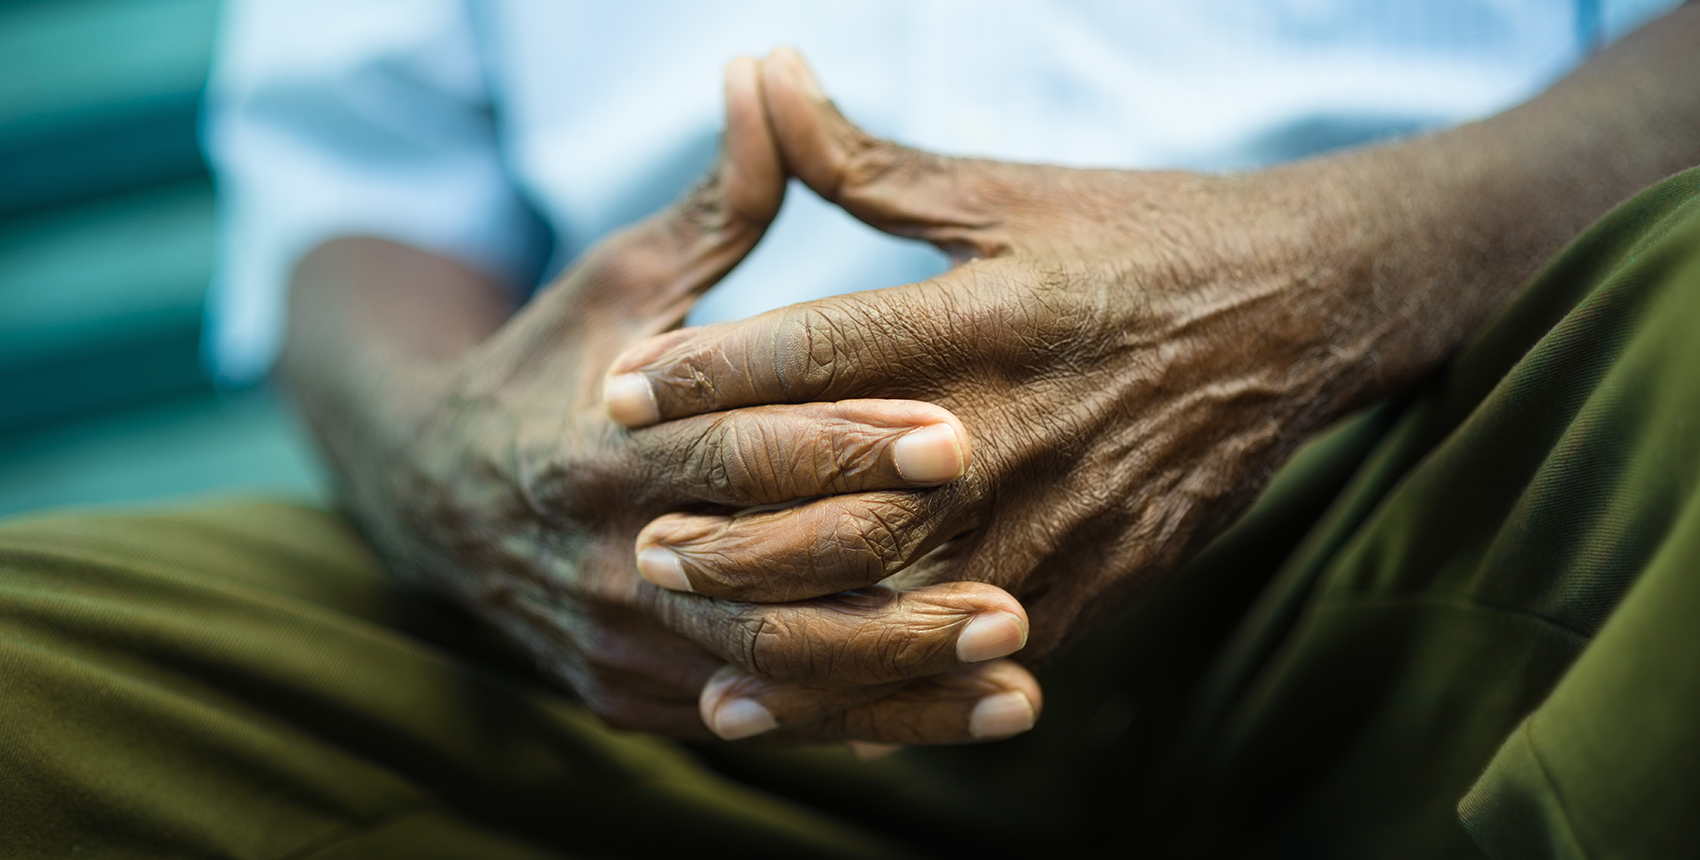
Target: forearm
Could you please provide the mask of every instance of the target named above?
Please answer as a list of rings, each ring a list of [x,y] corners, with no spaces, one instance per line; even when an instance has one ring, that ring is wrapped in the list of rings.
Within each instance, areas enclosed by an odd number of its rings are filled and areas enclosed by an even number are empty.
[[[353,238],[330,241],[309,254],[295,271],[291,289],[289,325],[280,366],[282,378],[343,483],[344,492],[357,517],[371,518],[397,499],[410,446],[440,402],[446,385],[466,352],[485,339],[512,312],[500,287],[486,278],[447,259],[420,250],[376,239]]]
[[[1348,250],[1335,258],[1336,274],[1350,280],[1351,310],[1337,309],[1336,332],[1378,332],[1374,342],[1364,338],[1358,384],[1369,397],[1425,371],[1486,319],[1544,262],[1587,225],[1633,193],[1700,160],[1700,5],[1690,4],[1616,44],[1530,102],[1489,119],[1433,135],[1294,165],[1283,171],[1331,201],[1329,232]],[[1352,348],[1349,335],[1330,346]]]

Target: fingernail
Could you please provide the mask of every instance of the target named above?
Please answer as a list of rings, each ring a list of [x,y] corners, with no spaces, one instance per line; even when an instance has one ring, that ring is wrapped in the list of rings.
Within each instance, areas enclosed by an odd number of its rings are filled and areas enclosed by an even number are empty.
[[[711,729],[722,739],[732,741],[754,736],[773,730],[778,726],[775,717],[763,706],[752,699],[734,699],[721,704],[717,711]]]
[[[1013,691],[987,696],[979,701],[972,712],[969,727],[971,735],[977,739],[989,739],[1006,737],[1022,733],[1032,729],[1036,721],[1036,715],[1031,703],[1023,693]]]
[[[854,740],[845,741],[847,746],[860,761],[872,761],[887,757],[901,750],[904,745],[871,742]]]
[[[642,427],[658,422],[660,417],[658,407],[651,387],[646,377],[638,373],[627,373],[613,376],[605,380],[603,396],[605,407],[612,419],[627,427]]]
[[[1024,646],[1028,633],[1019,618],[1007,612],[993,611],[979,614],[959,634],[956,646],[959,661],[963,663],[977,663],[1011,654]]]
[[[919,482],[938,482],[950,480],[960,476],[964,470],[962,450],[954,429],[949,424],[935,424],[912,430],[893,443],[893,458],[900,475],[907,480]]]
[[[675,591],[692,592],[693,590],[677,555],[661,547],[651,546],[643,549],[637,555],[636,563],[641,576],[648,582],[663,588]]]

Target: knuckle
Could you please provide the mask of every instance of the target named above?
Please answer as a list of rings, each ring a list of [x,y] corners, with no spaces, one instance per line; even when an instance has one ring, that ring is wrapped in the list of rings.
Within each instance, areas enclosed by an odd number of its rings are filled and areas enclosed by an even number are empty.
[[[966,280],[968,289],[961,291],[969,298],[955,308],[957,318],[964,329],[988,346],[1001,346],[1006,344],[1013,328],[1019,328],[1020,317],[1025,306],[1023,280],[1026,274],[1025,263],[1013,266],[1009,261],[993,260],[954,273],[954,277]]]
[[[843,297],[836,301],[811,303],[786,309],[775,339],[774,369],[782,395],[790,402],[843,398],[859,392],[880,391],[891,394],[890,382],[904,375],[913,360],[924,355],[925,345],[932,340],[921,320],[931,309],[908,306],[894,292],[874,295]]]
[[[1050,366],[1045,362],[1034,362],[1032,357],[1071,352],[1098,339],[1097,327],[1113,298],[1098,283],[1104,279],[1088,276],[1077,262],[1054,258],[1022,258],[980,267],[974,272],[976,300],[967,314],[975,328],[1003,347],[1002,355],[1025,358],[1039,370]]]
[[[892,173],[899,161],[903,151],[902,147],[884,139],[862,134],[850,141],[843,158],[840,194],[853,195],[879,182]]]
[[[716,366],[722,359],[712,350],[694,350],[672,358],[658,370],[649,373],[651,389],[664,415],[675,414],[693,414],[716,411],[720,408],[721,387],[718,381],[721,369]]]
[[[636,475],[642,474],[641,464],[629,456],[628,451],[597,443],[564,450],[567,446],[535,441],[519,441],[512,445],[506,463],[489,460],[474,464],[481,472],[475,481],[465,481],[470,486],[499,486],[510,481],[519,502],[546,522],[557,524],[568,522],[586,523],[606,520],[608,512],[606,500],[630,493]]]
[[[814,548],[816,569],[829,568],[857,580],[870,583],[876,582],[888,575],[893,564],[900,560],[909,541],[902,528],[876,508],[845,511],[833,519],[826,540],[817,543]]]
[[[918,625],[909,629],[894,629],[888,633],[883,647],[876,652],[881,661],[883,671],[891,677],[910,677],[926,670],[947,664],[944,652],[947,646],[944,637],[936,635],[939,631],[930,625]],[[954,648],[953,639],[948,646]]]
[[[579,486],[590,474],[591,464],[582,457],[569,452],[547,450],[515,438],[505,446],[504,453],[513,466],[512,484],[527,507],[547,519],[563,516],[570,517]],[[463,473],[457,476],[465,486],[485,486],[505,476],[499,457],[479,457],[462,462]]]
[[[941,665],[939,637],[923,635],[912,625],[869,617],[865,614],[824,608],[786,620],[769,616],[743,624],[741,647],[748,669],[776,681],[832,686],[876,683],[905,678]]]
[[[857,677],[869,679],[907,679],[931,670],[939,664],[937,643],[923,631],[908,622],[862,623],[847,635],[838,648],[841,662],[853,666]]]
[[[825,614],[802,617],[782,617],[776,613],[749,620],[743,627],[743,652],[749,668],[757,674],[780,682],[838,685],[857,682],[867,675],[857,664],[864,663],[857,649],[866,645],[866,637],[860,630],[864,625],[856,623],[854,630],[846,630],[842,620]]]
[[[716,415],[703,432],[688,442],[682,470],[678,474],[696,476],[706,497],[710,500],[732,499],[738,488],[746,484],[750,469],[744,455],[746,443],[741,424],[725,415]]]
[[[697,181],[675,204],[668,220],[669,228],[681,242],[689,242],[701,235],[718,233],[725,227],[729,214],[725,191],[724,169],[718,164]]]
[[[743,665],[753,672],[773,679],[786,680],[789,676],[786,670],[790,663],[788,652],[788,638],[783,629],[783,625],[770,613],[759,611],[739,618],[730,628],[729,652],[741,656]]]
[[[754,602],[767,598],[769,589],[763,588],[763,578],[760,572],[752,570],[751,556],[733,549],[713,548],[707,550],[693,549],[687,558],[692,571],[696,576],[697,590],[701,593],[723,600]]]
[[[791,488],[785,477],[791,442],[788,434],[771,420],[756,413],[747,412],[727,416],[716,422],[716,437],[711,441],[710,460],[704,474],[705,484],[718,498],[737,503],[771,502],[789,497]]]
[[[833,390],[845,363],[840,352],[844,327],[836,314],[822,307],[804,305],[786,310],[780,324],[780,335],[776,337],[774,363],[781,393],[790,402],[801,402],[813,399]]]
[[[1037,261],[1020,295],[1023,311],[1021,325],[1041,337],[1045,348],[1054,349],[1061,345],[1086,343],[1098,339],[1097,329],[1112,299],[1104,287],[1105,279],[1089,276],[1078,261],[1054,260]]]
[[[843,158],[838,193],[840,200],[847,205],[854,206],[859,203],[871,203],[879,200],[881,187],[891,183],[906,185],[935,169],[934,159],[926,153],[880,138],[860,133],[849,144]]]
[[[660,545],[677,555],[688,568],[694,590],[703,595],[725,600],[760,602],[775,601],[774,554],[762,543],[761,536],[739,535],[735,520],[724,517],[669,516],[658,520],[639,537],[640,545]]]

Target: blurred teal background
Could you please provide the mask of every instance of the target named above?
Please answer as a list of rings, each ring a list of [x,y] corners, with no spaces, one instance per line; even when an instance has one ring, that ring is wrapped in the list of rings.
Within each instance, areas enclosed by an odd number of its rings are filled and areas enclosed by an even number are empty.
[[[52,506],[119,503],[220,493],[261,493],[311,499],[325,499],[327,480],[292,414],[268,389],[215,392],[199,360],[199,336],[215,241],[213,190],[197,145],[197,112],[214,41],[218,5],[212,0],[0,0],[0,515]]]

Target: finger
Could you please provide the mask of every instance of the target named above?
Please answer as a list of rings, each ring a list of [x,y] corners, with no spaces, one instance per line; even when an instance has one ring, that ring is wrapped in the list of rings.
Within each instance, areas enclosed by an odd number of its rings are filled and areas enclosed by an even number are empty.
[[[763,603],[798,601],[871,586],[906,568],[965,529],[963,508],[950,494],[887,492],[825,497],[780,510],[737,516],[673,513],[654,519],[637,537],[635,562],[642,576],[654,585],[719,599]]]
[[[786,178],[765,109],[765,98],[758,61],[740,56],[727,65],[725,86],[726,112],[722,159],[724,184],[721,190],[729,217],[745,225],[764,227],[778,214],[785,188]]]
[[[1030,341],[1018,333],[1029,314],[1006,300],[1012,280],[983,277],[984,272],[963,269],[936,280],[893,289],[845,295],[786,307],[745,320],[677,331],[647,339],[627,349],[612,363],[603,390],[608,414],[628,428],[751,405],[835,401],[865,397],[929,400],[939,382],[961,373],[964,363],[1000,359],[1017,368]]]
[[[702,686],[725,663],[689,639],[681,636],[635,608],[594,599],[577,605],[571,622],[563,631],[560,619],[541,614],[524,614],[525,638],[550,643],[545,668],[571,688],[589,711],[616,728],[664,733],[676,737],[692,737],[705,733],[695,707]]]
[[[824,718],[806,729],[820,735],[896,744],[948,744],[1000,740],[1032,730],[1043,709],[1041,686],[1028,670],[1013,661],[999,660],[985,665],[961,669],[912,682],[890,696]]]
[[[699,704],[694,700],[684,700],[674,697],[656,697],[629,690],[610,690],[594,698],[586,697],[585,707],[609,726],[620,730],[653,733],[686,740],[707,740],[715,736],[702,722]]]
[[[772,732],[782,726],[794,727],[812,723],[827,715],[879,699],[900,689],[906,682],[895,682],[865,686],[811,687],[772,681],[729,664],[711,676],[702,688],[698,700],[700,722],[722,740],[738,740]]]
[[[633,458],[661,503],[702,502],[740,508],[787,503],[810,497],[875,490],[933,486],[956,479],[966,471],[971,455],[967,431],[956,417],[944,408],[915,401],[860,400],[831,403],[753,407],[666,423],[632,434]]]
[[[815,740],[848,740],[881,744],[948,744],[1002,739],[1033,728],[1044,704],[1040,685],[1028,670],[1011,660],[997,660],[898,685],[856,689],[853,700],[835,691],[779,683],[728,667],[715,675],[704,688],[700,701],[702,721],[722,739],[733,740],[765,733]]]
[[[544,298],[571,304],[576,314],[613,309],[655,332],[677,326],[693,301],[749,253],[780,209],[786,181],[765,112],[758,62],[742,57],[727,65],[725,81],[726,113],[721,153],[715,167],[699,183],[666,210],[609,238],[586,254]]]
[[[994,256],[1007,249],[995,203],[996,188],[983,162],[945,157],[899,145],[868,134],[846,119],[826,96],[808,66],[795,51],[780,48],[762,63],[763,88],[770,121],[786,168],[823,197],[882,231],[932,241],[959,258]]]
[[[923,677],[965,665],[1007,656],[1025,646],[1029,624],[1023,607],[1003,589],[981,582],[947,582],[901,592],[878,586],[795,603],[775,604],[738,603],[655,589],[650,592],[658,619],[732,664],[775,681],[837,687],[877,684]]]

